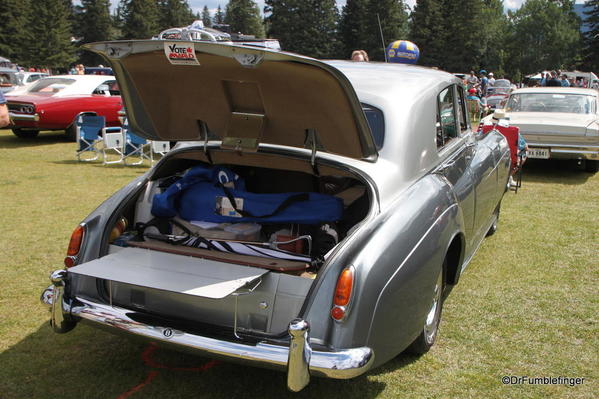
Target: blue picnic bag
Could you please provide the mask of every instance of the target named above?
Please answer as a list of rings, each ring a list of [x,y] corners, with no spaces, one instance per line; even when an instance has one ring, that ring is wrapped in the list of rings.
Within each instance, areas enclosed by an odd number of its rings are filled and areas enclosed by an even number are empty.
[[[169,186],[165,191],[154,196],[151,213],[156,217],[167,218],[178,216],[184,220],[220,223],[226,222],[231,223],[243,222],[317,224],[340,220],[343,212],[343,203],[341,199],[330,195],[310,192],[263,194],[254,193],[246,191],[244,180],[229,169],[219,166],[210,167],[201,165],[189,169],[182,178]]]

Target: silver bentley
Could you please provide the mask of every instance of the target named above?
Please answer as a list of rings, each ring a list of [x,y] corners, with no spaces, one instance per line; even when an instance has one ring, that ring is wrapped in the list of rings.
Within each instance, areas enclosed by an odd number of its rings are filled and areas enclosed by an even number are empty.
[[[111,62],[120,86],[131,129],[146,139],[177,141],[176,147],[147,172],[110,197],[76,227],[70,241],[64,267],[51,273],[51,285],[42,293],[42,301],[51,308],[51,325],[57,333],[69,332],[78,321],[206,356],[286,371],[288,388],[297,392],[308,384],[311,376],[345,379],[360,375],[406,351],[424,355],[437,339],[443,301],[487,235],[494,234],[509,176],[510,154],[506,139],[497,132],[475,133],[468,119],[461,80],[443,71],[408,65],[344,61],[322,61],[284,52],[240,46],[193,42],[170,42],[154,40],[98,43],[88,46]],[[248,190],[255,194],[295,192],[320,193],[343,204],[339,219],[315,224],[262,222],[241,224],[188,220],[180,215],[161,221],[152,213],[156,198],[184,179],[190,169],[225,167],[244,179]],[[210,197],[206,208],[216,213],[223,204]],[[243,205],[235,198],[226,204],[233,215]]]

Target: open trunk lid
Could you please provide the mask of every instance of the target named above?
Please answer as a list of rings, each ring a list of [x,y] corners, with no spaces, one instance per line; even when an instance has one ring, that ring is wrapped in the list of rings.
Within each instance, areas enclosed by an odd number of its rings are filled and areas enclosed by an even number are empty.
[[[239,46],[199,42],[149,40],[93,43],[84,47],[104,56],[112,63],[127,110],[130,126],[138,135],[150,140],[191,141],[221,140],[223,147],[244,151],[256,151],[260,143],[280,145],[328,152],[356,159],[375,160],[378,153],[359,100],[348,79],[336,68],[311,58],[276,51]]]

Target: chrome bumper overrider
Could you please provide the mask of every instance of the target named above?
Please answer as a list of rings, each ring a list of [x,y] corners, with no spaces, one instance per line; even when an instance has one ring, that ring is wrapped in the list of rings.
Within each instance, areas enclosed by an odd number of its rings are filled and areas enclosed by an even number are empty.
[[[9,112],[9,116],[11,120],[20,121],[35,121],[33,122],[39,121],[39,115],[37,114],[19,114],[11,112]]]
[[[50,277],[53,284],[42,293],[41,301],[52,308],[51,323],[55,331],[60,333],[70,331],[79,319],[105,327],[109,327],[151,340],[194,350],[200,354],[247,363],[257,366],[287,370],[287,387],[294,392],[304,388],[309,382],[311,375],[340,379],[352,378],[367,372],[373,364],[374,356],[372,349],[365,347],[347,349],[332,352],[312,350],[309,343],[309,324],[301,319],[295,319],[289,324],[290,347],[260,342],[254,345],[216,339],[193,334],[171,328],[137,322],[128,316],[134,312],[123,308],[90,301],[79,297],[67,301],[64,297],[66,271],[54,271]]]

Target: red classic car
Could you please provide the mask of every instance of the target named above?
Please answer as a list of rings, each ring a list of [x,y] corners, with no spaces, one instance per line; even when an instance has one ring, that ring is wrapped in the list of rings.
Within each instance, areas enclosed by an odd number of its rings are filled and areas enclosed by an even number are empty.
[[[21,89],[6,94],[10,117],[12,121],[10,127],[16,136],[22,138],[32,138],[37,136],[40,130],[64,130],[68,138],[72,140],[76,139],[74,120],[79,114],[88,114],[105,116],[107,126],[119,126],[118,111],[123,107],[116,79],[112,76],[94,75],[57,75],[41,79],[34,83]]]

